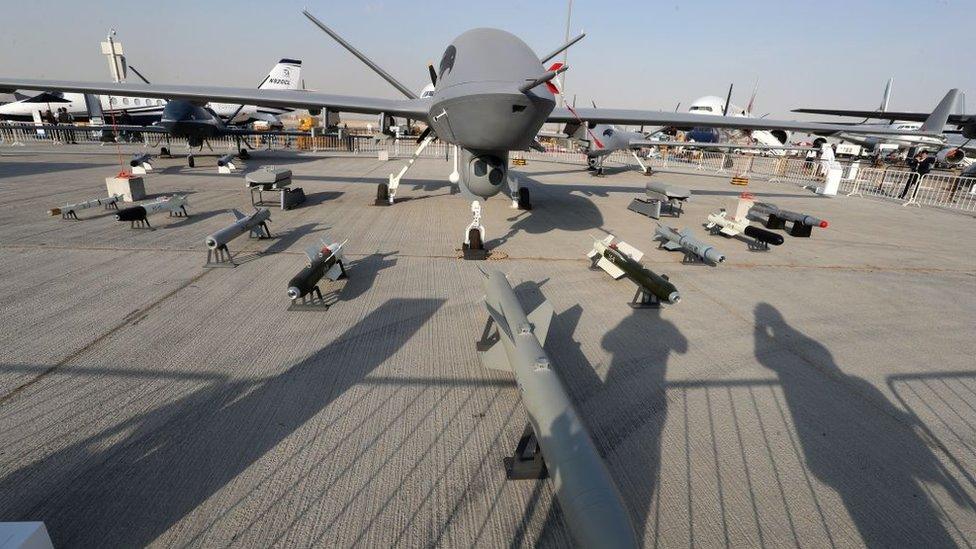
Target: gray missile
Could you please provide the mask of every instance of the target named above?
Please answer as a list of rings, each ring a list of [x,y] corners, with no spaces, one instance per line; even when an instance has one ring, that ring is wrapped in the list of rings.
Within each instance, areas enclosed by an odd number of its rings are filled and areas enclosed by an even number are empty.
[[[73,204],[67,204],[61,208],[55,208],[48,210],[48,214],[52,216],[59,215],[64,219],[70,218],[78,219],[76,212],[82,210],[104,205],[106,209],[111,208],[118,209],[117,204],[122,198],[122,194],[116,194],[103,198],[98,198]]]
[[[212,250],[219,248],[224,248],[232,240],[250,231],[252,235],[263,239],[262,228],[268,237],[270,237],[270,232],[267,227],[266,223],[270,221],[270,210],[263,208],[258,208],[255,212],[250,215],[246,215],[235,209],[230,210],[236,219],[234,223],[206,237],[205,242],[208,248]]]
[[[661,242],[661,246],[668,250],[683,250],[687,253],[696,256],[705,261],[715,264],[721,263],[725,261],[725,256],[713,247],[695,238],[692,234],[690,230],[686,228],[679,232],[670,227],[664,226],[659,223],[655,231],[655,235]]]
[[[321,246],[311,246],[305,249],[309,264],[304,268],[289,281],[287,291],[288,296],[293,302],[300,298],[304,298],[314,292],[321,302],[322,296],[317,284],[324,276],[334,281],[346,274],[342,260],[341,249],[346,242],[327,244],[323,240]]]
[[[135,154],[130,161],[130,167],[136,167],[151,162],[151,156],[149,153]]]
[[[508,371],[514,374],[530,423],[554,485],[556,496],[573,536],[581,547],[638,547],[638,542],[624,503],[593,441],[570,400],[543,347],[553,313],[553,307],[546,301],[527,316],[504,273],[493,271],[484,274],[485,305],[494,328],[490,347],[478,353],[484,367]]]
[[[235,158],[235,154],[231,153],[220,157],[217,161],[217,165],[222,167],[227,165],[232,164]]]
[[[668,279],[649,270],[640,263],[643,253],[639,250],[622,241],[614,243],[614,236],[610,235],[602,240],[594,239],[594,247],[587,255],[596,265],[616,279],[626,276],[634,282],[645,296],[653,296],[660,300],[673,304],[678,303],[681,299],[678,291]]]
[[[829,223],[825,220],[800,213],[782,209],[771,203],[756,202],[749,211],[748,218],[763,222],[768,228],[777,229],[785,229],[785,222],[791,222],[789,234],[798,237],[810,237],[812,227],[827,228]]]

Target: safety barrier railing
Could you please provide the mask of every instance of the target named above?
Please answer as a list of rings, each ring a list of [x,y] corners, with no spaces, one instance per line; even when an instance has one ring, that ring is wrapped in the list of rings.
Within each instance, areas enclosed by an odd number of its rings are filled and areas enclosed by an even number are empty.
[[[847,196],[869,196],[900,201],[907,205],[929,206],[966,211],[976,211],[976,178],[966,178],[950,174],[928,174],[919,178],[910,171],[888,168],[863,167],[859,162],[841,164],[842,174],[839,192]],[[763,177],[775,182],[783,182],[805,186],[825,180],[824,163],[791,156],[765,156],[704,151],[682,151],[671,148],[664,155],[657,152],[641,154],[641,162],[653,169],[674,169],[708,173]],[[158,133],[121,130],[115,132],[78,126],[43,125],[15,123],[0,123],[0,145],[62,145],[70,142],[102,145],[118,143],[146,148],[165,146],[176,152],[189,147],[186,139],[164,136]],[[372,135],[350,134],[292,134],[256,134],[240,138],[247,147],[255,149],[335,152],[355,154],[373,154],[385,151],[393,158],[409,158],[417,148],[416,138],[408,135],[398,139],[378,138]],[[545,152],[529,151],[513,153],[513,158],[585,165],[587,158],[583,152],[550,149]],[[440,141],[433,141],[419,157],[449,159],[452,146]],[[616,151],[604,158],[604,164],[639,167],[631,151]],[[232,136],[220,136],[208,140],[207,145],[214,149],[236,150],[238,140]]]

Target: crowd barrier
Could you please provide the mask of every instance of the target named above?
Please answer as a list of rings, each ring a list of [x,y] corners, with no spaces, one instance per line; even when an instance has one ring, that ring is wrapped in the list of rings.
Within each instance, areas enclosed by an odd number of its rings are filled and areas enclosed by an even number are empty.
[[[966,211],[976,211],[976,179],[945,173],[930,173],[918,179],[912,172],[893,168],[862,167],[859,162],[837,163],[843,170],[839,193],[848,196],[867,196],[900,201],[905,205],[927,206]],[[826,171],[823,163],[794,156],[764,156],[706,151],[683,151],[671,148],[664,154],[655,152],[639,160],[647,167],[660,170],[682,170],[722,175],[743,175],[807,187],[824,181]],[[58,145],[73,142],[81,144],[112,144],[117,142],[151,147],[168,146],[175,152],[188,147],[185,139],[167,137],[157,133],[120,130],[114,132],[75,126],[41,125],[30,123],[2,123],[0,127],[0,144],[13,146],[35,144]],[[251,135],[240,139],[249,147],[255,149],[335,152],[355,154],[375,154],[384,151],[392,158],[407,158],[413,154],[418,146],[414,137],[395,139],[378,138],[372,135],[337,133],[321,135],[288,132]],[[551,149],[544,151],[513,152],[513,158],[580,165],[586,165],[586,155],[581,152]],[[616,151],[604,158],[604,165],[639,168],[639,162],[631,151]],[[418,157],[450,159],[451,145],[435,140]],[[223,136],[208,140],[208,145],[215,149],[235,150],[238,141],[233,137]]]

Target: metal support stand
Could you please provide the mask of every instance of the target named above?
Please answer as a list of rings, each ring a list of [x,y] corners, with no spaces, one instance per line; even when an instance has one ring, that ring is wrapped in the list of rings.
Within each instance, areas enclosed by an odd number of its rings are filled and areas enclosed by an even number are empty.
[[[130,221],[130,229],[134,229],[137,222],[140,227],[146,227],[153,231],[155,229],[151,226],[147,218],[143,217],[145,218]]]
[[[476,350],[480,352],[487,352],[500,338],[497,329],[494,329],[494,319],[489,314],[483,332],[480,338],[476,343]]]
[[[789,234],[794,237],[807,238],[811,236],[812,231],[812,227],[808,225],[793,222],[790,227]]]
[[[780,218],[774,214],[770,214],[767,219],[765,224],[767,228],[772,229],[776,229],[785,230],[786,220]]]
[[[226,267],[234,268],[238,266],[238,264],[234,262],[227,246],[224,244],[215,249],[208,249],[207,256],[207,261],[204,266],[205,268]]]
[[[179,210],[175,211],[170,211],[169,213],[169,217],[189,217],[189,215],[185,208],[185,206],[181,206]]]
[[[757,252],[767,252],[771,249],[768,243],[753,239],[748,241],[748,247],[750,251]]]
[[[69,210],[65,212],[63,212],[60,217],[64,220],[72,219],[77,220],[79,220],[78,216],[74,210]]]
[[[662,306],[660,299],[656,296],[646,290],[642,287],[638,287],[634,297],[630,303],[631,308],[638,309],[660,309]],[[668,276],[662,273],[661,277],[665,280],[669,280]]]
[[[257,227],[252,229],[249,233],[249,238],[268,239],[273,238],[271,234],[268,226],[266,220]],[[263,234],[261,233],[263,228]]]
[[[287,310],[290,311],[314,311],[323,312],[328,310],[329,306],[325,301],[317,284],[308,295],[292,300]]]
[[[512,456],[504,458],[503,462],[506,471],[506,475],[509,480],[533,480],[547,478],[548,472],[541,449],[531,424],[527,424]]]

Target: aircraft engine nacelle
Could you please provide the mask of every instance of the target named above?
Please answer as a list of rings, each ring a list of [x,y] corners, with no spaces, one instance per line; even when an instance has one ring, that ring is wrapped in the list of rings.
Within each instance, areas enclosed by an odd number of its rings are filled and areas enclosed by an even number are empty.
[[[460,161],[461,178],[460,185],[476,197],[488,198],[500,192],[505,185],[507,179],[508,161],[508,152],[497,152],[477,153],[462,149]]]
[[[965,151],[959,148],[953,148],[945,148],[939,151],[936,156],[937,163],[954,166],[962,162],[966,158]]]
[[[780,145],[785,145],[789,139],[789,135],[786,131],[782,130],[770,130],[769,133],[779,141]],[[826,140],[823,141],[826,142]]]

